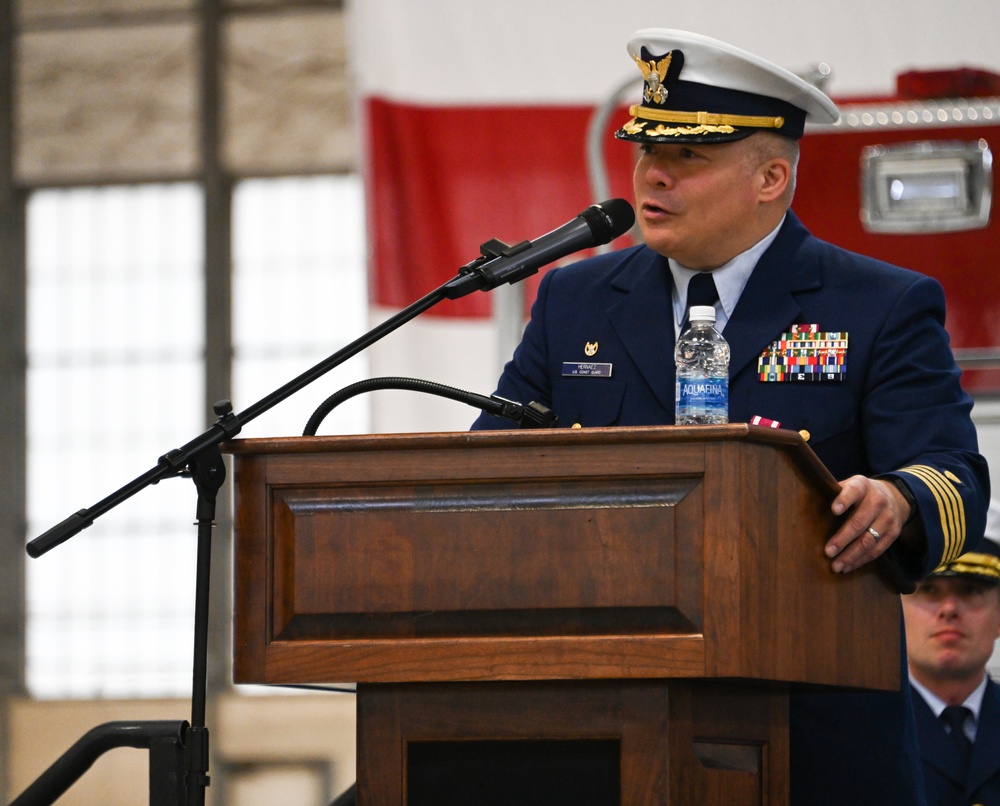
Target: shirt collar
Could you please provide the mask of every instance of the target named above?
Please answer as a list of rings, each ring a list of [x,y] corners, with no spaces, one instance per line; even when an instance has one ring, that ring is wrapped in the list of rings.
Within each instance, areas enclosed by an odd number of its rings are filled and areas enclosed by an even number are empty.
[[[776,228],[750,248],[711,272],[715,281],[720,300],[716,304],[716,330],[721,332],[730,318],[743,291],[759,259],[775,239],[785,219],[784,216]],[[673,280],[672,301],[674,316],[675,339],[679,334],[679,329],[686,310],[687,288],[692,277],[700,272],[683,266],[673,259],[667,258]]]
[[[984,669],[982,681],[970,694],[962,704],[972,712],[973,731],[977,726],[987,683],[987,676]],[[947,704],[940,698],[910,675],[909,679],[912,686],[918,691],[937,718],[939,717]],[[974,735],[970,738],[974,739]]]

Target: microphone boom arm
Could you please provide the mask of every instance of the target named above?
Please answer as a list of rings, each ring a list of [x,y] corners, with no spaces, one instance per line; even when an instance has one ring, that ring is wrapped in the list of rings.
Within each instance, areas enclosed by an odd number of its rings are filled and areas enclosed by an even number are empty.
[[[35,559],[93,524],[94,520],[145,488],[165,478],[182,474],[187,468],[193,457],[236,436],[243,426],[426,310],[447,297],[444,285],[436,289],[392,316],[365,334],[269,394],[238,414],[234,414],[228,401],[221,401],[215,404],[215,410],[219,417],[215,424],[193,440],[161,456],[155,466],[89,508],[81,509],[27,544],[26,549],[29,556]]]
[[[91,525],[95,519],[146,487],[168,477],[185,473],[194,458],[236,436],[246,424],[444,299],[456,299],[478,290],[489,290],[503,283],[515,283],[537,272],[540,267],[573,252],[607,242],[627,231],[633,225],[635,216],[632,208],[624,199],[612,199],[589,207],[570,222],[535,240],[509,246],[495,239],[481,246],[481,257],[462,267],[458,275],[387,319],[365,334],[236,415],[228,400],[215,403],[216,423],[190,442],[161,456],[155,466],[90,508],[81,509],[27,544],[26,551],[33,558],[45,553]]]

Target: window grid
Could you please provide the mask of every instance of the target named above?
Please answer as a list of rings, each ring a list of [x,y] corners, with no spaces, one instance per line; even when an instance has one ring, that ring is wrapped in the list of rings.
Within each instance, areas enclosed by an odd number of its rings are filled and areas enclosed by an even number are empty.
[[[28,206],[28,540],[82,508],[90,507],[153,466],[159,457],[204,429],[204,291],[202,191],[194,184],[184,183],[36,191]],[[189,479],[166,479],[123,502],[72,539],[27,564],[27,681],[30,694],[41,699],[185,696],[190,694],[197,529],[193,524],[197,494]],[[362,333],[367,319],[360,181],[355,177],[251,180],[238,185],[234,199],[234,402],[240,411]],[[240,436],[299,434],[309,414],[332,389],[308,390],[265,413]],[[349,410],[336,413],[339,433],[363,432],[368,429],[367,407]],[[336,388],[364,376],[364,358],[331,373]]]
[[[28,205],[28,537],[41,533],[82,507],[90,507],[154,465],[158,456],[189,438],[203,421],[203,284],[201,192],[192,184],[43,190],[33,194]],[[67,542],[27,564],[27,676],[29,691],[36,697],[126,697],[143,693],[180,694],[190,687],[195,541],[193,496],[184,481],[171,479],[137,494]]]
[[[365,333],[368,319],[362,187],[357,175],[331,177],[264,179],[246,180],[238,185],[234,192],[233,363],[234,409],[241,412]],[[248,424],[241,437],[300,435],[312,413],[330,394],[367,376],[367,360],[362,352]],[[321,433],[366,433],[370,426],[367,401],[355,397],[328,415]]]

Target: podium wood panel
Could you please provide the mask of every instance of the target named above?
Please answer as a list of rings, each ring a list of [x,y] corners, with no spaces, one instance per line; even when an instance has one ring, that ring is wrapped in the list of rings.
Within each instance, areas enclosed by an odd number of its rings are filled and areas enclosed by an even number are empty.
[[[503,767],[508,745],[529,742],[531,762],[512,772],[533,788],[538,749],[559,745],[563,766],[577,771],[582,761],[561,754],[587,745],[583,766],[598,747],[607,787],[615,804],[727,803],[736,806],[788,806],[788,693],[794,684],[899,688],[899,599],[871,565],[848,576],[832,574],[822,548],[837,526],[828,508],[839,487],[797,434],[741,425],[235,441],[235,594],[234,671],[237,682],[276,684],[358,682],[358,800],[361,805],[490,802],[457,788],[444,796],[441,783],[453,784],[470,747],[487,746],[487,762]],[[526,799],[521,789],[515,802],[560,804],[552,792]]]
[[[283,683],[685,678],[735,678],[881,688],[898,687],[899,602],[871,565],[847,577],[831,573],[821,548],[836,526],[828,508],[838,486],[797,434],[740,425],[255,440],[231,442],[236,478],[235,676],[238,682]]]
[[[397,806],[408,801],[407,748],[429,742],[612,741],[619,745],[619,802],[631,806],[647,804],[726,804],[732,806],[787,803],[788,791],[787,761],[787,698],[779,691],[747,685],[725,685],[710,681],[675,680],[671,681],[601,681],[376,685],[362,687],[359,702],[358,768],[367,774],[358,780],[359,801],[369,806]],[[551,792],[541,792],[530,802],[560,804],[568,801]],[[462,803],[483,802],[481,798],[468,798]],[[578,802],[595,803],[592,797]]]

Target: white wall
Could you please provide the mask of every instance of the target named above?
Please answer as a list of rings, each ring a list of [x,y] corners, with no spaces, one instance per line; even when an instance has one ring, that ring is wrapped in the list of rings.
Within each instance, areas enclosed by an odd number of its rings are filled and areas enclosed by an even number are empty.
[[[481,97],[537,98],[540,80],[548,100],[580,100],[606,95],[635,69],[625,55],[625,43],[636,29],[648,27],[682,28],[718,38],[757,53],[793,70],[823,61],[834,69],[833,95],[891,92],[897,72],[913,67],[968,66],[1000,66],[995,32],[1000,28],[1000,5],[990,0],[897,0],[893,2],[772,0],[754,5],[726,0],[709,3],[672,3],[661,0],[627,0],[617,3],[595,0],[508,0],[503,3],[462,0],[355,0],[350,7],[353,38],[366,44],[353,58],[358,85],[393,93],[400,85],[407,87],[412,100],[455,99],[457,92],[471,102]],[[379,43],[417,43],[428,57],[415,60],[392,58],[397,49],[378,50]],[[445,53],[435,52],[434,43],[446,41],[451,45]]]

